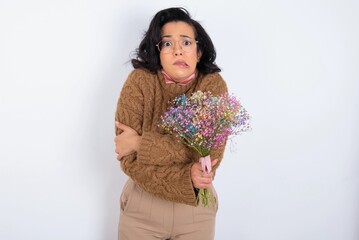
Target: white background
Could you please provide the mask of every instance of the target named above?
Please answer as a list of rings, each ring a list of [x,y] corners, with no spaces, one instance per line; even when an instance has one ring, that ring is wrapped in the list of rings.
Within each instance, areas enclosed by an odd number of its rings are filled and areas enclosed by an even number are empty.
[[[132,67],[128,62],[132,51],[137,47],[153,15],[159,10],[173,6],[186,6],[196,20],[201,22],[212,38],[218,53],[217,61],[231,92],[237,95],[253,117],[253,131],[237,138],[228,146],[223,164],[217,173],[215,184],[220,198],[220,206],[217,220],[216,239],[265,240],[359,240],[359,69],[359,2],[354,0],[250,1],[178,1],[64,0],[60,1],[36,0],[0,0],[0,240],[34,239],[55,240],[105,240],[116,239],[119,210],[118,199],[126,177],[121,171],[114,153],[114,114],[120,89]]]

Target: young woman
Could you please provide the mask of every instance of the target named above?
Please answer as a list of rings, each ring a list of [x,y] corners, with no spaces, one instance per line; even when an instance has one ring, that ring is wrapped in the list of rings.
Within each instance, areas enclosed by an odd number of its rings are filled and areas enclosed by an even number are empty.
[[[122,169],[129,177],[121,195],[121,209],[119,227],[119,239],[123,240],[127,239],[136,240],[159,239],[203,240],[214,239],[215,223],[217,204],[204,207],[200,205],[196,206],[197,189],[208,188],[217,199],[216,193],[212,185],[213,175],[223,156],[224,148],[217,149],[211,153],[213,172],[208,174],[202,171],[199,161],[199,155],[193,150],[183,144],[174,136],[166,133],[159,127],[160,118],[167,109],[170,100],[183,94],[189,96],[198,90],[209,91],[216,96],[227,92],[226,83],[219,74],[220,68],[215,64],[216,54],[212,41],[201,25],[190,17],[189,13],[184,8],[170,8],[158,12],[152,20],[137,50],[136,58],[132,59],[132,64],[135,69],[130,73],[122,89],[118,102],[116,116],[116,135],[115,140],[117,159],[120,160]]]

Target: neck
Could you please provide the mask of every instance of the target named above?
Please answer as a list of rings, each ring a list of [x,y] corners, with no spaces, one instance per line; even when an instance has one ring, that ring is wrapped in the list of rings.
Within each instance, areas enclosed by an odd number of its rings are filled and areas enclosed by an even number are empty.
[[[195,79],[197,71],[195,71],[189,76],[181,81],[177,81],[172,78],[163,70],[161,70],[162,75],[163,74],[166,84],[170,84],[175,83],[183,86],[188,84],[189,83],[194,79]]]

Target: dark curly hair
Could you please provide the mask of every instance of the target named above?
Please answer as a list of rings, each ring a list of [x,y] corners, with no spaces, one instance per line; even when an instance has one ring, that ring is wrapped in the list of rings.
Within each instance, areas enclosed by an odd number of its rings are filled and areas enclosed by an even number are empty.
[[[188,11],[183,8],[169,8],[160,11],[155,15],[150,23],[148,30],[146,31],[142,40],[139,46],[136,50],[135,57],[131,61],[134,68],[144,68],[154,73],[161,69],[161,65],[160,61],[159,52],[155,45],[161,41],[161,29],[167,22],[181,21],[186,23],[193,27],[196,39],[198,42],[197,46],[197,51],[201,53],[200,61],[197,64],[197,70],[201,73],[205,74],[219,72],[222,70],[215,64],[216,52],[211,39],[199,22],[192,19]]]

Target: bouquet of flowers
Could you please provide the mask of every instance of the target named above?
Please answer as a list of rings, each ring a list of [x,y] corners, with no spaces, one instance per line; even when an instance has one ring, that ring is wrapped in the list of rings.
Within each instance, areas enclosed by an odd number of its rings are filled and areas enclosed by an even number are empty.
[[[227,93],[217,96],[212,95],[211,92],[207,92],[197,91],[188,98],[184,95],[179,96],[172,101],[172,106],[164,114],[161,118],[162,122],[160,125],[164,130],[177,135],[184,144],[194,149],[199,153],[201,166],[203,171],[208,173],[212,171],[210,154],[213,149],[222,146],[227,140],[230,135],[237,135],[250,129],[250,117],[248,113],[234,96]],[[198,189],[197,204],[201,202],[203,206],[207,206],[209,202],[214,202],[214,198],[207,189]]]

